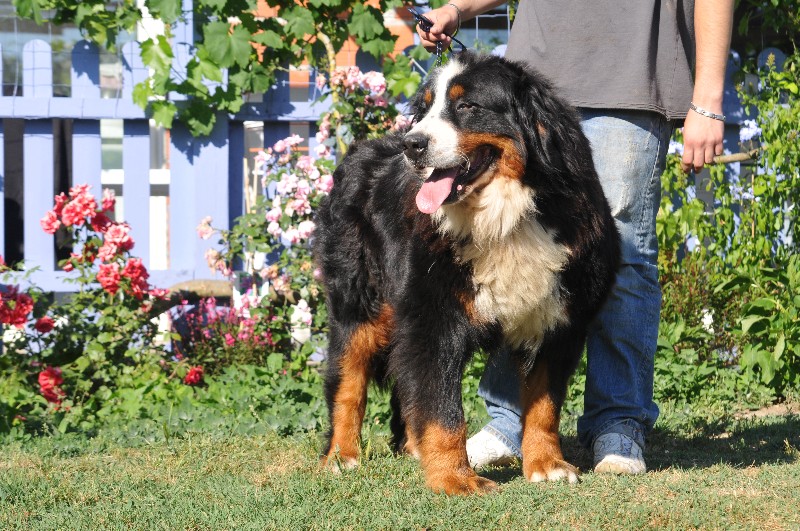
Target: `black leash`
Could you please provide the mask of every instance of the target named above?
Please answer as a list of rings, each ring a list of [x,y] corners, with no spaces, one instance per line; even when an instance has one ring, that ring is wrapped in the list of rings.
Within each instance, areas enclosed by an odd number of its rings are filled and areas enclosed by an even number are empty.
[[[451,46],[445,50],[441,41],[437,41],[435,50],[436,60],[433,66],[437,67],[441,65],[443,61],[443,55],[445,51],[450,51],[453,53],[460,53],[466,50],[467,48],[463,43],[452,35],[445,33],[443,34],[448,37],[453,41],[457,43],[461,48],[458,52],[453,52]],[[429,32],[433,25],[433,22],[414,8],[406,7],[415,19],[417,23],[424,31]]]

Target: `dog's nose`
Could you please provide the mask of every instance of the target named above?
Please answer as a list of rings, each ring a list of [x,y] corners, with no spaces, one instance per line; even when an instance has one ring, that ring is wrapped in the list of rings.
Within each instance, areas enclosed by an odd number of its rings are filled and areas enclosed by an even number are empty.
[[[405,152],[406,156],[413,160],[420,158],[424,153],[427,148],[429,141],[427,135],[417,134],[410,134],[405,136],[404,140]]]

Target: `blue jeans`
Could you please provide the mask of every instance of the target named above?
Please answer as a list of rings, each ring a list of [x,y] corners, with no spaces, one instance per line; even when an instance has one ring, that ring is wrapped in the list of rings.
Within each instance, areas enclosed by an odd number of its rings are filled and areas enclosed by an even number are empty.
[[[657,344],[661,297],[657,266],[658,249],[655,222],[660,200],[660,182],[673,125],[663,117],[653,112],[581,109],[583,131],[591,142],[595,166],[621,235],[622,260],[616,283],[606,303],[589,328],[587,342],[587,372],[583,414],[578,421],[578,436],[582,445],[590,449],[596,437],[609,432],[623,433],[631,437],[644,449],[646,436],[658,418],[659,410],[653,399],[654,358]],[[485,401],[492,419],[485,429],[493,433],[519,456],[522,439],[519,398],[519,381],[506,350],[490,358],[480,384],[478,393]]]

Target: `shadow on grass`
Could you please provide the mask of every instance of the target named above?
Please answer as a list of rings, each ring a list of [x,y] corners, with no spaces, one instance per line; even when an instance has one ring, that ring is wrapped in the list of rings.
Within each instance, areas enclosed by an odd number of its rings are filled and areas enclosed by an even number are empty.
[[[648,449],[648,469],[661,470],[674,467],[687,468],[701,468],[723,463],[738,468],[771,464],[794,463],[800,461],[800,416],[794,415],[761,419],[743,420],[703,428],[696,434],[689,437],[667,430],[654,430]]]
[[[723,464],[736,468],[744,468],[769,464],[796,463],[800,461],[800,416],[789,415],[782,417],[772,417],[761,419],[725,421],[700,427],[690,436],[675,430],[656,427],[650,437],[645,455],[649,471],[660,471],[675,468],[683,469],[702,468]],[[576,436],[564,436],[561,441],[565,459],[576,466],[584,473],[592,470],[592,455],[579,444]],[[505,467],[480,470],[479,474],[500,484],[508,483],[522,476],[521,464]]]

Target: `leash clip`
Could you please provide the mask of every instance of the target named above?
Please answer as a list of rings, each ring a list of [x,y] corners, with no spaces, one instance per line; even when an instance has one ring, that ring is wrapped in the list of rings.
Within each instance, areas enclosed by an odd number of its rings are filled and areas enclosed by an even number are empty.
[[[443,55],[445,51],[450,51],[452,53],[460,53],[465,51],[467,47],[459,40],[447,33],[443,33],[453,41],[457,43],[461,48],[458,52],[453,51],[451,45],[445,50],[442,41],[437,41],[435,50],[436,60],[434,66],[437,67],[441,65],[443,61]],[[407,9],[415,19],[417,23],[425,32],[429,32],[433,26],[433,22],[427,17],[412,7],[407,7]]]

